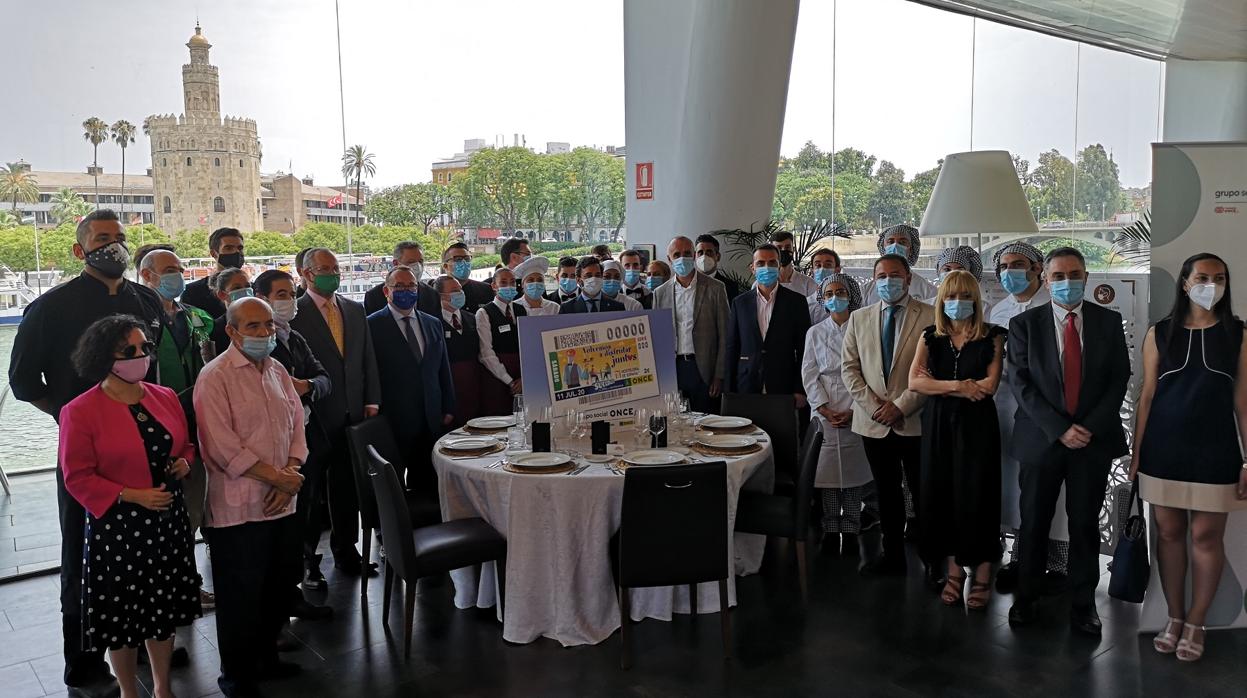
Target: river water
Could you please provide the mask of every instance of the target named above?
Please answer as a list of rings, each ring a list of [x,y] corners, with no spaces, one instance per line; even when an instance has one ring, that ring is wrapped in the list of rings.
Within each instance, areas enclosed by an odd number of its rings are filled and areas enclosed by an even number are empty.
[[[8,474],[36,468],[52,467],[56,465],[57,439],[57,426],[52,418],[27,403],[16,400],[10,393],[5,400],[0,417],[0,464]],[[7,386],[10,355],[17,329],[17,325],[1,325],[0,330],[0,382]]]

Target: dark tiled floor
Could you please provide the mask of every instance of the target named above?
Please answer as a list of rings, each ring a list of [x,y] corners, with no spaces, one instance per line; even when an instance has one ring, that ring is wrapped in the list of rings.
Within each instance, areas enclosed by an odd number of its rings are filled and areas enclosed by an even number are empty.
[[[60,564],[60,540],[55,487],[55,473],[49,472],[37,474],[11,476],[12,495],[0,497],[0,579],[42,571]]]
[[[765,696],[824,695],[885,696],[1242,696],[1247,694],[1247,631],[1212,632],[1204,661],[1188,666],[1152,651],[1149,637],[1136,634],[1138,607],[1100,598],[1106,633],[1100,641],[1069,634],[1066,621],[1068,604],[1060,598],[1047,600],[1038,626],[1015,632],[1007,626],[1008,596],[995,596],[986,614],[942,607],[936,595],[922,589],[915,567],[909,579],[867,580],[856,575],[856,560],[813,555],[811,604],[802,606],[796,586],[794,561],[785,545],[772,544],[761,574],[738,580],[739,607],[732,613],[735,659],[725,664],[721,659],[718,615],[679,616],[672,622],[647,621],[635,626],[635,667],[620,671],[618,635],[598,646],[563,648],[549,639],[522,646],[504,643],[492,611],[461,611],[454,609],[450,584],[419,590],[411,660],[401,658],[401,613],[397,603],[391,610],[391,631],[381,626],[381,582],[373,580],[363,615],[356,581],[329,573],[330,588],[324,596],[339,611],[333,620],[320,623],[296,621],[289,630],[302,647],[286,657],[306,666],[304,676],[265,687],[271,696],[653,696],[718,695]],[[0,586],[0,694],[8,698],[62,694],[56,577],[38,577]],[[180,642],[192,652],[192,666],[175,671],[175,691],[182,698],[216,694],[217,665],[214,621],[210,615],[182,631]]]

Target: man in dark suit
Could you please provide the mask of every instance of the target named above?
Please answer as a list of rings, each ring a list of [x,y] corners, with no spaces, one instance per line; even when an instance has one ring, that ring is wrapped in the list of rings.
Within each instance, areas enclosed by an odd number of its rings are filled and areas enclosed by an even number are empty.
[[[570,256],[565,256],[559,259],[557,275],[559,288],[546,294],[546,298],[561,305],[575,299],[579,291],[577,274],[578,264],[577,258]]]
[[[718,265],[721,259],[720,244],[717,238],[710,234],[702,234],[697,237],[695,245],[696,263],[697,270],[724,284],[729,302],[740,294],[739,286],[736,281],[718,273]]]
[[[350,575],[375,574],[374,566],[363,567],[356,545],[359,529],[357,496],[345,431],[345,427],[379,413],[380,386],[371,336],[362,306],[335,293],[341,280],[337,258],[327,248],[315,248],[306,253],[303,279],[308,291],[297,303],[297,314],[290,323],[307,341],[313,353],[329,374],[333,387],[329,394],[314,403],[314,411],[323,425],[328,443],[324,450],[304,466],[304,493],[315,503],[322,491],[328,496],[331,523],[330,546],[335,558],[335,567]],[[318,588],[324,584],[316,548],[319,542],[319,526],[312,525],[305,529],[305,588]]]
[[[474,315],[477,309],[493,300],[494,292],[490,285],[470,278],[472,255],[467,245],[461,242],[457,242],[448,246],[442,253],[442,273],[455,279],[460,284],[460,289],[464,294],[464,304],[461,309],[465,314]],[[418,310],[437,317],[437,312],[432,312],[421,305],[417,305]]]
[[[622,268],[622,291],[625,295],[639,302],[644,309],[651,309],[653,301],[652,291],[646,287],[641,278],[645,268],[641,255],[636,249],[626,249],[619,255],[619,263]]]
[[[373,340],[381,386],[383,414],[389,420],[404,462],[409,466],[406,475],[407,487],[424,493],[435,492],[437,479],[430,458],[434,442],[453,420],[455,395],[441,319],[416,310],[418,282],[412,269],[400,266],[389,272],[384,285],[388,305],[367,317]]]
[[[245,262],[244,253],[245,246],[242,233],[234,228],[219,228],[212,232],[209,238],[209,251],[212,258],[217,262],[214,273],[230,268],[241,268]],[[225,306],[209,286],[209,276],[186,285],[181,298],[182,303],[196,307],[208,313],[214,318],[224,316]]]
[[[809,315],[805,300],[800,294],[779,286],[779,250],[771,244],[763,244],[754,251],[753,266],[756,282],[754,289],[742,293],[732,301],[727,337],[727,392],[780,394],[787,393],[794,395],[798,409],[805,406],[805,392],[801,379],[800,367],[803,359],[805,335],[809,327]]]
[[[1062,483],[1065,487],[1070,539],[1069,586],[1071,597],[1071,628],[1087,634],[1100,635],[1101,627],[1094,596],[1099,577],[1099,519],[1112,460],[1129,452],[1119,412],[1130,377],[1129,357],[1120,314],[1082,300],[1088,272],[1082,254],[1066,246],[1049,252],[1045,260],[1045,279],[1053,301],[1024,312],[1010,322],[1007,352],[1009,387],[1018,403],[1010,452],[1021,464],[1021,539],[1019,584],[1008,619],[1013,626],[1033,623],[1045,569],[1048,533]]]
[[[392,269],[401,266],[409,267],[416,276],[419,286],[419,295],[417,308],[422,312],[436,314],[440,305],[437,293],[422,282],[424,267],[424,259],[422,249],[418,242],[408,240],[400,242],[395,246],[392,256]],[[365,294],[363,303],[365,314],[371,314],[386,307],[387,303],[384,291],[385,283],[383,282],[368,290]]]
[[[577,273],[580,291],[576,298],[561,305],[559,314],[565,314],[595,312],[622,311],[625,309],[622,303],[606,297],[602,294],[603,280],[602,262],[596,256],[586,256],[579,260],[577,267]]]

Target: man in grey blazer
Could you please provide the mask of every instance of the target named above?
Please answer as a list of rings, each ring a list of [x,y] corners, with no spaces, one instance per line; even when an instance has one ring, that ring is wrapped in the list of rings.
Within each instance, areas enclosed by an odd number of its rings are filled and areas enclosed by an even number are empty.
[[[668,259],[673,269],[673,278],[654,290],[652,307],[671,309],[675,330],[678,389],[689,398],[692,409],[701,412],[718,412],[718,401],[726,374],[726,346],[728,327],[728,301],[723,283],[695,269],[694,245],[690,237],[678,236],[668,245]]]
[[[310,457],[303,470],[305,479],[304,492],[316,499],[323,491],[328,498],[331,529],[330,546],[337,568],[350,575],[376,574],[374,565],[363,563],[355,546],[359,529],[357,493],[344,428],[378,413],[381,393],[378,371],[370,332],[362,304],[335,294],[341,278],[336,256],[327,248],[314,248],[307,253],[301,273],[307,292],[298,302],[298,313],[289,324],[305,338],[313,353],[330,375],[332,391],[315,402],[313,409],[324,429],[324,443],[309,443]],[[321,588],[324,584],[316,551],[321,529],[313,506],[309,521],[304,523],[305,588]]]

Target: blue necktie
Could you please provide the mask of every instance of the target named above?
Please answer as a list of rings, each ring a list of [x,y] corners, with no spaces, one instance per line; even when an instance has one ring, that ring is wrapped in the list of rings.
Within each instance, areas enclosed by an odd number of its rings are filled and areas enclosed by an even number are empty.
[[[590,308],[589,312],[598,312],[598,299],[589,299],[588,301]]]
[[[885,320],[882,332],[882,346],[883,370],[885,382],[889,379],[891,369],[894,356],[895,332],[895,321],[897,306],[888,306],[885,310]]]

